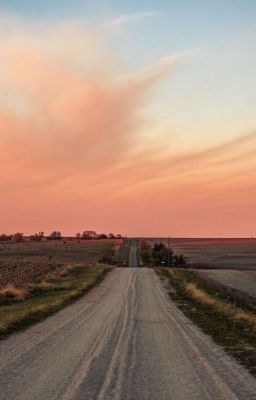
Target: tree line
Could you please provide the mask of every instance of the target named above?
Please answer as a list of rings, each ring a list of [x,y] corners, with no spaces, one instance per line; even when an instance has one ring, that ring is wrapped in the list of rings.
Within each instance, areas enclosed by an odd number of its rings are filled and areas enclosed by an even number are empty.
[[[161,242],[160,243],[156,242],[153,246],[147,241],[143,240],[141,243],[141,259],[143,264],[153,266],[181,267],[186,265],[188,261],[188,258],[182,254],[174,254],[173,250]]]
[[[33,242],[40,242],[43,240],[57,240],[68,239],[62,235],[60,231],[54,231],[48,235],[46,235],[41,231],[31,235],[27,237],[21,232],[17,232],[9,235],[5,234],[0,234],[0,242],[7,242],[12,241],[18,243],[24,242],[26,238]],[[87,240],[116,239],[121,239],[123,235],[119,234],[108,233],[110,234],[101,233],[99,234],[94,231],[84,231],[81,233],[77,233],[73,236],[67,238],[71,240],[76,239],[79,243],[81,239],[82,240]]]

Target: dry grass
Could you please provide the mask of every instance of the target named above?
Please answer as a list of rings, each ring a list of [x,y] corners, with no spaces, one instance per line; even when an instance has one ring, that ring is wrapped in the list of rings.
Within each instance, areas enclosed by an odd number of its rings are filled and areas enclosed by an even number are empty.
[[[75,240],[64,240],[62,241],[54,241],[30,242],[26,241],[22,243],[13,243],[0,244],[1,255],[0,262],[0,288],[4,287],[9,283],[17,287],[26,287],[30,285],[38,284],[44,280],[48,280],[49,277],[55,277],[64,276],[69,273],[72,269],[78,265],[89,267],[94,266],[99,259],[102,251],[102,246],[106,243],[114,243],[117,250],[122,243],[122,240],[85,240],[78,242]]]
[[[102,279],[109,269],[104,264],[98,265],[98,261],[101,255],[103,244],[107,241],[83,241],[79,243],[74,240],[64,240],[62,241],[44,241],[39,243],[29,242],[0,244],[1,255],[0,264],[0,337],[37,321],[58,310],[88,291],[92,286]],[[120,246],[121,241],[113,241],[116,247]]]
[[[110,269],[103,266],[100,268],[96,267],[92,268],[81,267],[73,270],[65,277],[60,277],[53,282],[44,281],[39,284],[31,287],[30,296],[14,301],[13,297],[0,305],[0,339],[4,337],[8,334],[21,328],[41,320],[49,315],[56,312],[66,305],[83,295],[96,284],[101,281]],[[9,285],[1,291],[7,295],[18,296],[25,295],[24,289],[18,289],[11,285]]]
[[[12,284],[8,283],[7,285],[0,289],[0,296],[4,298],[11,299],[19,300],[23,300],[27,298],[29,294],[29,290],[26,288],[20,288],[16,287]]]
[[[233,304],[226,303],[213,297],[197,287],[195,283],[184,283],[184,288],[186,292],[192,299],[201,304],[205,306],[209,306],[214,309],[217,313],[220,313],[238,322],[244,322],[252,327],[251,328],[256,330],[256,315],[232,305]]]
[[[176,302],[177,306],[205,332],[212,337],[215,342],[223,346],[227,352],[248,368],[253,375],[256,376],[256,345],[255,341],[256,331],[256,313],[249,307],[241,305],[240,300],[236,301],[235,291],[231,297],[228,291],[222,286],[218,289],[209,282],[204,280],[192,271],[179,269],[172,269],[162,268],[157,271],[165,281],[168,281],[168,286],[170,297]]]

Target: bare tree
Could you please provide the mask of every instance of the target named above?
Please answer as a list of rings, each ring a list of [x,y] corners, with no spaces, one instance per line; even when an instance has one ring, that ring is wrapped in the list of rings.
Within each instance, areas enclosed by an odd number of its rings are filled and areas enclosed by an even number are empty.
[[[17,232],[13,234],[13,239],[16,243],[20,243],[24,241],[24,237],[23,233]]]
[[[76,237],[78,243],[80,243],[81,235],[81,233],[76,233],[75,237]]]
[[[40,233],[36,233],[30,236],[30,240],[33,241],[38,242],[42,241],[44,236],[44,232],[38,232]]]
[[[47,238],[49,240],[61,240],[62,238],[61,232],[57,231],[53,231]]]

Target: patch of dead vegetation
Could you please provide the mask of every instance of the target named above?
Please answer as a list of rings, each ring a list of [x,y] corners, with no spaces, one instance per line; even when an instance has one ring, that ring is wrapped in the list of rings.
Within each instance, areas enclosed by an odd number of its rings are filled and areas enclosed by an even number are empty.
[[[215,342],[223,346],[225,350],[250,370],[250,372],[256,377],[256,344],[255,340],[256,334],[256,313],[249,307],[241,305],[240,299],[236,300],[235,292],[231,297],[228,291],[222,286],[218,289],[209,282],[202,279],[192,271],[181,269],[158,268],[157,272],[163,280],[169,277],[169,284],[168,291],[171,298],[184,313],[188,317],[193,321],[206,333],[212,337]]]
[[[22,300],[26,299],[29,295],[29,291],[27,288],[15,287],[13,284],[9,283],[7,285],[0,289],[0,295],[2,298],[9,299]]]
[[[215,311],[224,315],[238,322],[240,321],[249,324],[251,328],[256,330],[256,317],[255,313],[250,312],[234,306],[232,304],[226,303],[211,296],[204,291],[200,289],[193,283],[184,283],[184,288],[188,296],[190,296],[194,300],[206,306],[212,307]]]

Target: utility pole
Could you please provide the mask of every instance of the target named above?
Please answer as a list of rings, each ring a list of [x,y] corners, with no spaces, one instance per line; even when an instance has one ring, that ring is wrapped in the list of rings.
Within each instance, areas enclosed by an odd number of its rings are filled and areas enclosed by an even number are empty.
[[[167,241],[168,239],[168,259],[167,264],[169,268],[170,266],[170,237],[168,237]]]

